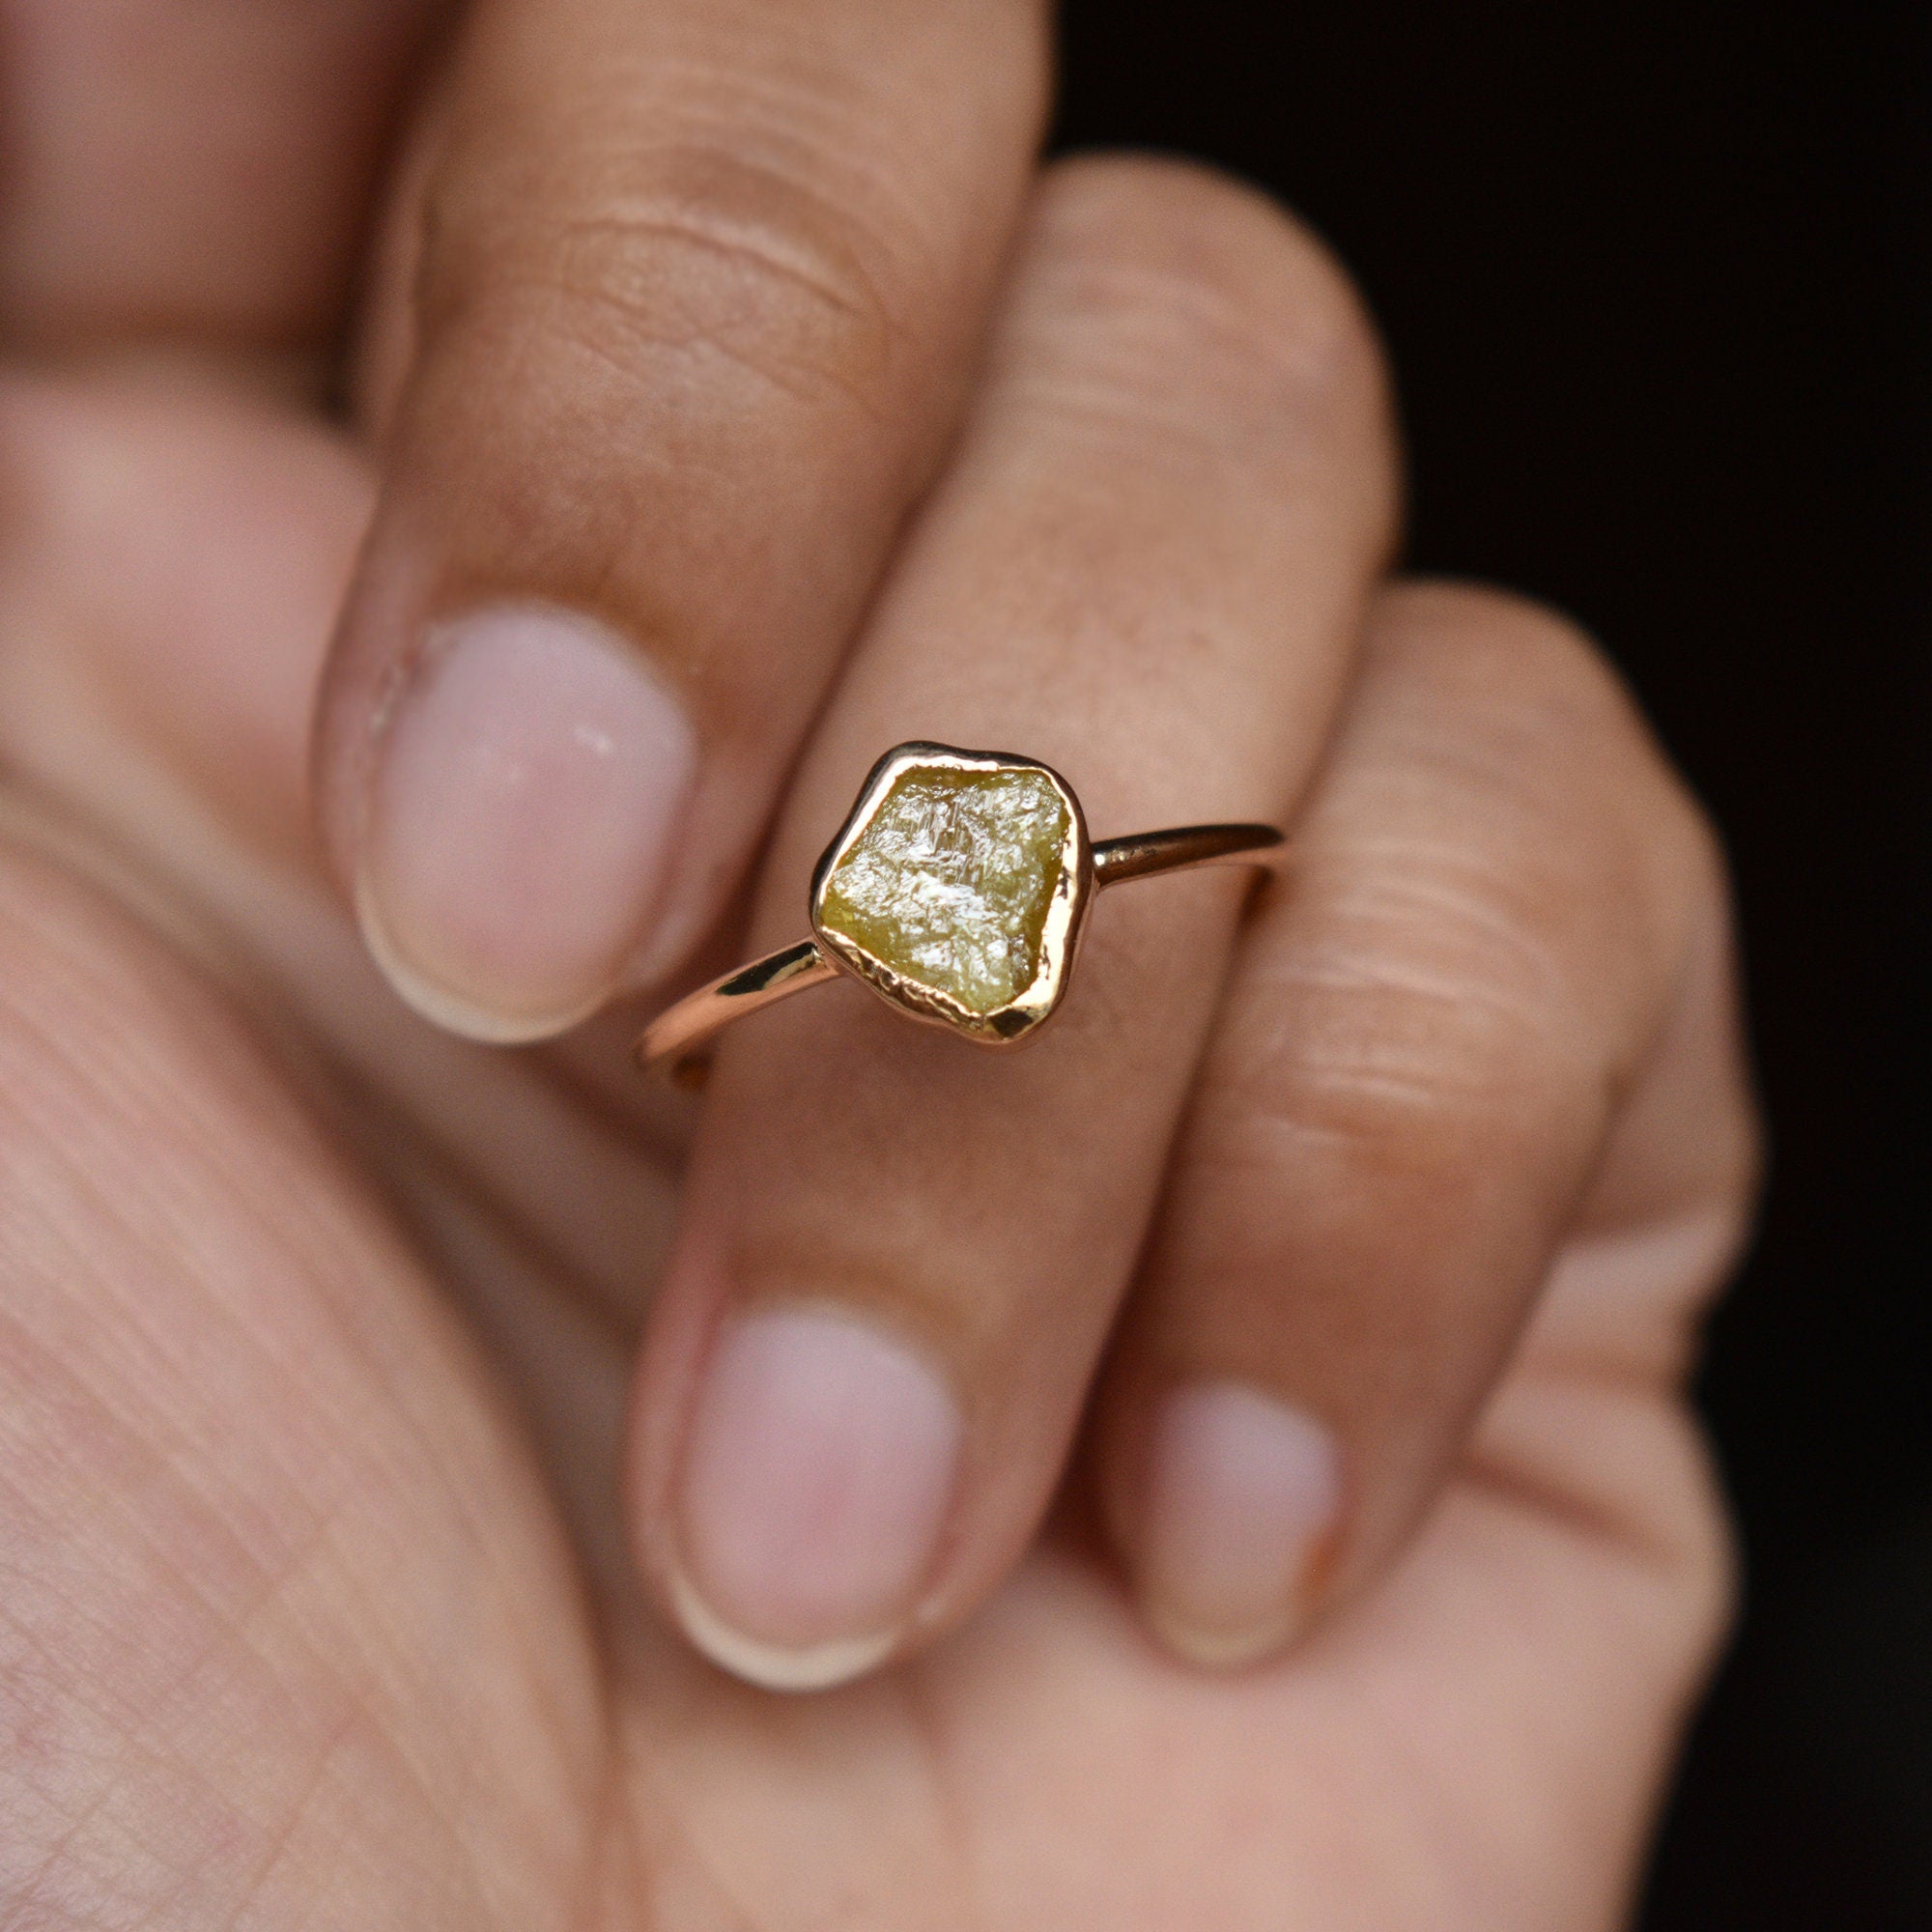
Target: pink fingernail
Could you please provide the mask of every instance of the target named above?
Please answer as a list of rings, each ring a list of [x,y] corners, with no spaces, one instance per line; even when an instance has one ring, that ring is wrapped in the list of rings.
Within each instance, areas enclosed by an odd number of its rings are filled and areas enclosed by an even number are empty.
[[[859,1674],[888,1654],[918,1604],[952,1497],[963,1434],[961,1413],[935,1370],[880,1328],[832,1309],[780,1308],[737,1318],[719,1337],[693,1409],[682,1477],[680,1610],[693,1640],[723,1666],[770,1689],[821,1688]]]
[[[1170,1394],[1156,1420],[1139,1576],[1150,1619],[1172,1647],[1194,1662],[1222,1668],[1256,1659],[1287,1642],[1298,1628],[1333,1540],[1340,1502],[1339,1463],[1331,1435],[1304,1412],[1241,1383],[1218,1382],[1187,1385]]]
[[[696,733],[672,696],[623,639],[591,620],[549,608],[500,606],[467,614],[434,631],[383,735],[360,862],[357,906],[370,950],[405,997],[438,1022],[472,1037],[509,1041],[547,1036],[583,1016],[612,992],[653,914],[696,769]]]

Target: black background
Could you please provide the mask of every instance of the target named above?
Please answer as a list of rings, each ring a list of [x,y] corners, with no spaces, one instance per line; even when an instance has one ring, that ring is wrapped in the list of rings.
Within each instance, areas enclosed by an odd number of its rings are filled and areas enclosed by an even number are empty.
[[[1665,1826],[1643,1922],[1648,1931],[1932,1932],[1932,1290],[1927,1278],[1927,511],[1932,508],[1932,310],[1920,273],[1932,204],[1932,34],[1901,9],[1626,5],[1175,4],[1119,0],[1067,11],[1061,142],[1154,146],[1208,156],[1267,185],[1325,233],[1352,267],[1381,323],[1400,380],[1412,458],[1411,564],[1521,585],[1580,617],[1609,646],[1729,837],[1741,895],[1758,1056],[1776,1147],[1761,1245],[1715,1330],[1702,1390],[1744,1523],[1749,1573],[1747,1622],[1695,1738]]]

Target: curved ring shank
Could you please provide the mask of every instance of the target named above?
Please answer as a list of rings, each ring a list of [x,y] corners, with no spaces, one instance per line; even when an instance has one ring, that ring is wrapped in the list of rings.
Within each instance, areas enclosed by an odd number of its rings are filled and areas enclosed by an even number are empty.
[[[706,1043],[730,1022],[843,974],[813,939],[807,939],[737,969],[676,1002],[649,1025],[638,1042],[635,1055],[648,1073],[667,1073],[681,1085],[702,1085]],[[1215,865],[1239,865],[1276,871],[1288,853],[1283,834],[1274,827],[1258,824],[1223,824],[1173,829],[1099,841],[1093,845],[1094,890],[1127,881]]]

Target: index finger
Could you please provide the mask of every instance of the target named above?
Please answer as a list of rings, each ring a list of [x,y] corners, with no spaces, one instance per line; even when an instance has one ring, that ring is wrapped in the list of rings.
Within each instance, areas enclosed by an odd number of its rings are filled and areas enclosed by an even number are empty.
[[[460,1031],[504,1039],[551,1034],[670,960],[718,916],[909,506],[934,469],[964,390],[1031,162],[1044,102],[1044,29],[1035,0],[758,0],[724,9],[705,0],[483,0],[451,79],[444,145],[427,194],[409,373],[386,445],[386,485],[325,689],[319,771],[325,826],[377,954],[414,1004]]]

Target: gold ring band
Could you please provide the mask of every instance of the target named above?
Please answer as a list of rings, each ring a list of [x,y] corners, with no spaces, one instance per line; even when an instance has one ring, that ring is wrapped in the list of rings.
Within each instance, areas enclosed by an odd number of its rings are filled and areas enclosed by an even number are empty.
[[[1207,866],[1239,865],[1275,870],[1287,854],[1282,831],[1264,823],[1200,825],[1093,841],[1072,787],[1047,765],[1017,755],[912,743],[894,748],[873,769],[850,815],[814,868],[809,906],[813,936],[739,968],[676,1002],[650,1024],[637,1045],[641,1065],[692,1085],[701,1082],[709,1040],[732,1021],[838,977],[855,977],[901,1011],[986,1044],[1015,1044],[1053,1014],[1065,992],[1093,895],[1106,886]]]

